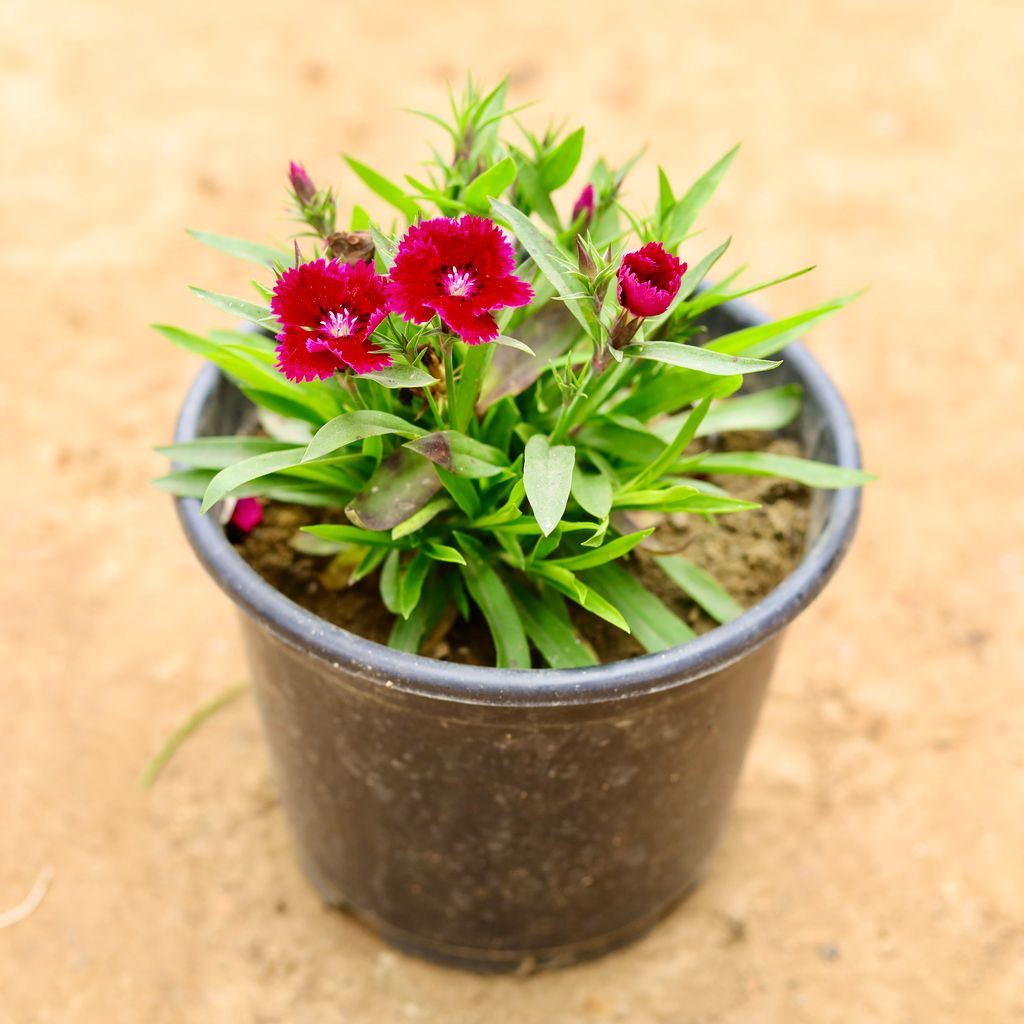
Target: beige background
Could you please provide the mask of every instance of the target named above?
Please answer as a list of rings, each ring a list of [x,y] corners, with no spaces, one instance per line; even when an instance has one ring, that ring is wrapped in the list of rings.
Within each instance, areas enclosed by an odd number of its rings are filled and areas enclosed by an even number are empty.
[[[55,880],[37,913],[0,933],[0,1023],[442,1022],[446,1024],[911,1022],[975,1024],[1024,1020],[1024,617],[1022,356],[1024,8],[1018,0],[719,0],[703,3],[250,3],[6,2],[0,13],[0,206],[4,341],[0,399],[5,520],[0,659],[0,910],[18,903],[47,864]],[[866,298],[816,332],[813,347],[849,397],[877,483],[870,491],[858,544],[836,582],[792,631],[726,837],[706,884],[643,943],[594,965],[529,980],[487,980],[397,956],[345,917],[322,910],[291,858],[250,699],[225,710],[188,744],[150,793],[136,782],[147,757],[196,704],[245,675],[232,611],[187,551],[168,501],[145,485],[196,363],[146,330],[152,319],[202,329],[218,319],[184,288],[244,289],[245,269],[189,241],[186,226],[269,240],[285,237],[284,172],[289,157],[303,159],[318,181],[335,180],[345,201],[364,195],[335,156],[342,147],[395,175],[425,154],[433,129],[396,109],[441,106],[445,82],[470,68],[490,82],[509,70],[516,101],[545,100],[529,122],[566,116],[589,125],[590,150],[620,160],[651,142],[631,196],[652,199],[657,161],[682,183],[740,138],[745,148],[706,220],[700,252],[731,232],[735,254],[759,276],[817,261],[821,269],[765,300],[779,314],[870,283]]]

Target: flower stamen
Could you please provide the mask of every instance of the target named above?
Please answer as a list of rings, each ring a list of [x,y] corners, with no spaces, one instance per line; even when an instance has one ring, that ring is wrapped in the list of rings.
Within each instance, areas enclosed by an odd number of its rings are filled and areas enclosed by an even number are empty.
[[[452,267],[443,278],[444,287],[449,295],[455,297],[464,297],[472,294],[475,289],[475,279],[473,274],[468,270]]]

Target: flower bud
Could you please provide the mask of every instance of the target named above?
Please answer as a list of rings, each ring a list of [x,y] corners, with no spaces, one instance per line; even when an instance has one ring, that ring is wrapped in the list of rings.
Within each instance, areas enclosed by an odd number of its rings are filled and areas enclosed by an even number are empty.
[[[310,177],[303,166],[293,161],[289,166],[289,181],[297,199],[302,206],[308,206],[316,196],[316,189]]]
[[[575,223],[580,216],[586,214],[580,228],[586,229],[589,225],[593,217],[595,208],[595,192],[592,184],[588,184],[582,191],[575,203],[572,212],[572,221]]]
[[[591,281],[594,281],[597,273],[597,268],[595,263],[579,235],[576,235],[576,244],[579,270]]]
[[[649,317],[663,314],[679,291],[682,277],[688,266],[666,251],[661,243],[651,242],[636,251],[625,254],[617,272],[618,282],[618,299],[623,308],[636,317]]]

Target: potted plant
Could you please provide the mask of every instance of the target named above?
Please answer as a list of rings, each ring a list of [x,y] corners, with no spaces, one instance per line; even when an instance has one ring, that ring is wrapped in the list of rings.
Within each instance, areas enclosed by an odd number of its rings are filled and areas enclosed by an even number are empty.
[[[349,908],[400,948],[479,969],[516,970],[574,962],[639,936],[699,878],[723,823],[784,628],[824,586],[852,538],[863,480],[853,428],[837,391],[795,337],[846,303],[846,298],[770,323],[738,301],[759,288],[705,282],[729,243],[691,260],[693,224],[731,161],[731,152],[679,197],[662,171],[656,209],[644,216],[625,207],[621,187],[634,162],[615,170],[599,159],[574,203],[562,213],[551,196],[569,182],[582,159],[583,129],[505,141],[505,83],[485,95],[471,88],[443,122],[454,153],[402,187],[350,157],[352,171],[401,214],[395,227],[377,225],[356,205],[339,230],[337,199],[292,163],[289,189],[302,230],[292,253],[204,233],[199,240],[263,268],[255,302],[196,291],[219,309],[256,326],[201,335],[159,326],[169,340],[209,360],[186,398],[174,444],[162,449],[177,466],[157,483],[177,496],[183,526],[201,561],[239,606],[250,665],[279,787],[306,871],[327,902]]]

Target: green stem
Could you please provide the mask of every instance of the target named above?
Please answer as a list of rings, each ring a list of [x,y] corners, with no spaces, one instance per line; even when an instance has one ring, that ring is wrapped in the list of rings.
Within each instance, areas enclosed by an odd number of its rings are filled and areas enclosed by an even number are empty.
[[[456,425],[458,411],[457,404],[457,396],[455,388],[453,356],[454,340],[449,336],[441,338],[441,345],[443,354],[446,388],[448,420],[449,426],[453,429],[458,429]]]

